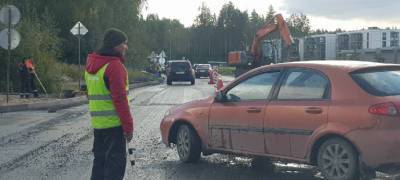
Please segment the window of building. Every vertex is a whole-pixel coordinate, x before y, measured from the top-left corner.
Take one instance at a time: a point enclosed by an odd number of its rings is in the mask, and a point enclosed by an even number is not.
[[[386,36],[386,32],[383,32],[382,35],[382,47],[386,47],[386,40],[387,40]]]
[[[363,35],[362,33],[354,33],[350,35],[350,48],[351,50],[358,49],[362,49],[362,45]]]
[[[343,35],[338,35],[338,50],[349,50],[349,35],[347,34],[341,34]]]
[[[399,32],[390,32],[390,47],[398,47],[399,45]]]

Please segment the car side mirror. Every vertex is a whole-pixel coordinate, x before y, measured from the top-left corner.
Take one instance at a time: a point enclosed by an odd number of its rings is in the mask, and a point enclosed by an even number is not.
[[[218,102],[223,102],[225,98],[224,99],[224,95],[221,91],[217,90],[215,93],[215,101]]]

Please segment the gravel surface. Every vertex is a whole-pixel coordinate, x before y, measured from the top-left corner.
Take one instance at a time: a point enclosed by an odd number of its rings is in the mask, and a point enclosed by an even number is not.
[[[50,97],[30,98],[20,98],[20,96],[18,95],[9,95],[9,100],[7,104],[7,96],[2,94],[0,96],[0,106],[6,105],[10,105],[27,104],[40,103],[52,101],[56,101],[58,99],[56,98]]]
[[[166,110],[176,105],[196,99],[203,98],[213,94],[214,88],[207,84],[208,79],[196,80],[196,86],[180,83],[172,86],[160,85],[135,89],[131,94],[134,98],[131,109],[135,120],[135,133],[131,146],[136,148],[135,155],[136,165],[132,167],[127,163],[125,179],[174,180],[189,180],[193,179],[208,180],[212,179],[231,180],[250,180],[264,179],[307,180],[322,179],[319,173],[314,167],[300,164],[287,164],[279,162],[275,162],[275,170],[272,172],[266,169],[260,170],[251,167],[251,159],[218,154],[202,157],[199,163],[193,164],[185,164],[180,162],[175,148],[169,148],[162,144],[159,129],[160,121]],[[70,180],[89,179],[93,157],[91,151],[93,137],[88,114],[87,105],[84,105],[58,111],[54,113],[48,113],[44,111],[29,111],[0,114],[0,179],[53,179]],[[392,179],[386,174],[378,173],[379,179]]]

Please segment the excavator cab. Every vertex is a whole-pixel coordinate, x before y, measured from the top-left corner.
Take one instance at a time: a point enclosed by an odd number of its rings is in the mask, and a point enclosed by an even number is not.
[[[270,40],[264,40],[261,45],[261,53],[260,62],[260,66],[264,65],[268,65],[272,63],[277,63],[277,58],[278,52],[275,42]]]

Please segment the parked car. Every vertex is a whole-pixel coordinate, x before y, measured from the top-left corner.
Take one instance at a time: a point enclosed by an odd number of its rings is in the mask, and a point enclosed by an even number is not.
[[[253,70],[236,79],[221,90],[216,92],[215,96],[187,103],[169,110],[165,115],[160,126],[163,143],[167,145],[176,144],[179,157],[184,162],[196,162],[200,157],[200,153],[207,155],[214,153],[229,153],[243,156],[260,157],[305,163],[317,166],[326,179],[343,180],[356,179],[362,175],[374,176],[376,169],[387,165],[400,163],[400,65],[387,64],[357,61],[310,61],[277,64],[264,66]]]
[[[168,62],[167,75],[167,84],[170,85],[171,85],[173,81],[190,81],[192,86],[193,85],[195,84],[195,76],[194,71],[192,68],[190,61],[186,60],[172,60]]]
[[[199,64],[193,64],[193,68],[195,71],[196,68]]]
[[[211,65],[209,64],[200,64],[196,66],[195,70],[195,74],[196,78],[204,77],[208,77],[209,75],[210,70],[211,72]]]

